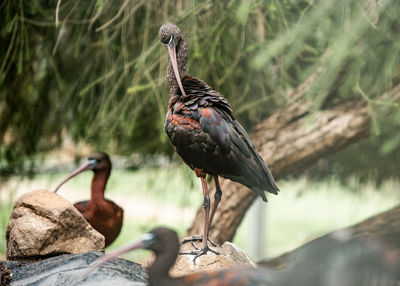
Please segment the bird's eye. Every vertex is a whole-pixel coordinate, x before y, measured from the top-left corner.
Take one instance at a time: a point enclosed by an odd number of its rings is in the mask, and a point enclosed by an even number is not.
[[[99,162],[99,159],[93,158],[89,158],[89,160],[88,160],[91,165],[95,165],[96,164]]]
[[[154,242],[155,236],[153,233],[145,233],[142,238],[143,248],[147,248]]]
[[[174,38],[172,34],[171,36],[168,43],[163,45],[168,46],[172,43],[174,43]]]

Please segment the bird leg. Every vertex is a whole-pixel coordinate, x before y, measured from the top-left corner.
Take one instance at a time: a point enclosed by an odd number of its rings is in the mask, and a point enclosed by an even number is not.
[[[208,224],[208,230],[210,229],[211,225],[213,219],[218,206],[220,201],[222,197],[222,192],[219,184],[218,175],[214,175],[214,178],[216,189],[214,196],[214,204],[212,209],[211,212]]]
[[[222,192],[219,184],[218,175],[214,175],[214,179],[216,187],[216,191],[214,195],[214,204],[212,209],[210,215],[208,222],[208,232],[209,230],[214,217],[214,215],[218,206],[222,196]],[[202,235],[194,235],[192,236],[183,238],[182,243],[197,241],[202,241],[203,237]],[[215,247],[218,245],[208,237],[208,241]],[[193,243],[191,244],[196,248],[197,248]]]
[[[207,245],[207,242],[209,226],[208,221],[209,221],[210,209],[210,202],[209,191],[207,185],[207,183],[205,177],[203,177],[201,178],[203,194],[204,198],[203,202],[204,216],[203,233],[202,244],[204,249]]]
[[[210,223],[210,203],[209,192],[205,178],[206,177],[201,177],[202,187],[204,199],[203,204],[204,213],[203,234],[202,236],[195,236],[184,238],[183,243],[191,241],[198,241],[201,237],[202,242],[202,246],[199,250],[192,242],[192,245],[197,249],[193,251],[183,252],[178,253],[180,254],[195,255],[194,262],[199,257],[205,254],[209,251],[219,255],[219,253],[209,248],[208,244],[209,238],[208,240],[208,235]]]

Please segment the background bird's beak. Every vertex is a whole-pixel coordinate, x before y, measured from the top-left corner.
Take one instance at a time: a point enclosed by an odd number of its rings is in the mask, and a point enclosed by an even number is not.
[[[58,185],[54,191],[56,193],[61,186],[70,179],[75,176],[87,170],[89,170],[93,167],[93,163],[90,159],[89,162],[88,162],[80,167],[74,171],[69,175]]]
[[[85,279],[90,275],[98,268],[102,266],[104,264],[128,252],[138,249],[144,248],[145,243],[143,239],[141,240],[136,242],[125,246],[115,250],[97,259],[92,263],[91,264],[88,269],[83,275],[83,276],[80,281],[84,280]]]
[[[172,41],[171,40],[166,46],[172,67],[179,87],[181,91],[183,96],[186,96],[186,94],[183,88],[180,77],[177,63],[176,54],[175,44],[173,40]]]

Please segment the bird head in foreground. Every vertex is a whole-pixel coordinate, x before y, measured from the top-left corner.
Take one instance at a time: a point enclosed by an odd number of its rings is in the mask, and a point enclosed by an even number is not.
[[[85,279],[98,268],[104,264],[126,253],[139,249],[144,249],[151,250],[157,255],[166,251],[170,251],[177,254],[179,249],[179,240],[176,232],[170,229],[162,227],[158,227],[145,234],[137,241],[113,251],[101,257],[92,263],[82,279],[83,280]]]
[[[57,192],[60,187],[69,180],[79,174],[85,171],[89,170],[93,170],[95,173],[100,172],[107,169],[110,170],[111,168],[111,162],[108,155],[104,152],[98,151],[89,156],[88,159],[87,163],[84,164],[78,168],[69,175],[58,185],[54,191],[55,192]]]
[[[171,23],[166,23],[160,27],[159,34],[159,38],[162,43],[167,49],[170,60],[170,63],[168,69],[173,71],[173,73],[168,73],[168,82],[174,86],[178,85],[181,92],[183,96],[187,96],[185,92],[182,85],[181,78],[186,75],[186,63],[188,55],[188,50],[187,46],[186,41],[180,29],[175,25]]]

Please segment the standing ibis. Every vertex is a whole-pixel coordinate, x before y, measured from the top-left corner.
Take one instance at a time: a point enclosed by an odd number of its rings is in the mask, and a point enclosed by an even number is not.
[[[63,180],[57,187],[54,192],[57,192],[62,185],[73,177],[87,170],[92,170],[94,173],[91,186],[91,197],[89,201],[76,202],[74,205],[78,211],[82,214],[92,227],[105,236],[105,246],[110,245],[116,238],[119,234],[121,230],[123,218],[123,209],[113,202],[104,198],[104,194],[106,185],[111,172],[112,165],[108,155],[103,152],[96,152],[88,157],[88,162],[74,171]]]
[[[208,246],[208,232],[216,210],[221,199],[222,193],[218,179],[218,175],[242,184],[253,190],[266,201],[265,191],[275,194],[279,191],[274,179],[266,164],[256,151],[246,132],[239,122],[234,119],[231,107],[226,99],[220,94],[202,81],[186,74],[186,64],[188,56],[188,50],[186,41],[180,29],[174,24],[166,23],[159,29],[159,37],[162,43],[166,46],[170,60],[167,70],[167,78],[170,89],[170,97],[165,122],[165,131],[173,144],[177,153],[183,160],[196,174],[201,180],[204,198],[204,216],[203,235],[190,238],[183,241],[202,240],[202,248],[184,254],[191,254],[196,255],[195,259],[211,250]],[[216,188],[214,204],[210,214],[210,204],[209,191],[207,187],[206,174],[212,175],[214,179]]]
[[[159,227],[143,235],[142,239],[130,245],[125,246],[99,258],[91,264],[81,280],[85,279],[95,270],[105,263],[123,254],[136,249],[145,249],[152,250],[156,256],[154,261],[148,269],[149,281],[149,286],[206,286],[210,285],[227,286],[251,286],[272,285],[268,283],[280,277],[277,273],[267,269],[248,267],[243,266],[238,268],[234,268],[195,273],[184,276],[173,278],[169,276],[169,271],[175,262],[179,249],[179,241],[176,232],[167,228]]]

